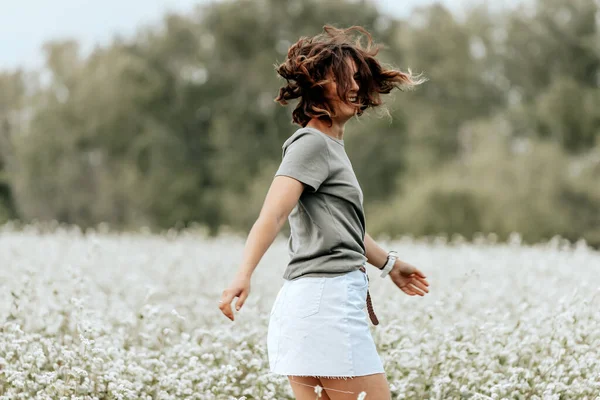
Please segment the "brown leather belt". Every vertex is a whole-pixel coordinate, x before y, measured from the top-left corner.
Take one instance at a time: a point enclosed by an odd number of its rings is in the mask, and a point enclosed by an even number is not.
[[[378,325],[379,323],[378,319],[374,312],[371,300],[370,294],[368,288],[367,289],[367,297],[366,302],[369,315],[370,319],[373,324],[374,325]],[[369,278],[364,265],[361,265],[359,269],[363,272],[364,272],[367,277],[367,281],[369,282]]]

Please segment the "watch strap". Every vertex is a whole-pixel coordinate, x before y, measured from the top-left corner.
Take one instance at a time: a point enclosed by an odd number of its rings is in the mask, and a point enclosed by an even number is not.
[[[379,276],[382,277],[382,278],[389,274],[389,273],[393,267],[398,257],[396,252],[394,251],[390,251],[387,258],[386,263],[382,269],[382,274]]]

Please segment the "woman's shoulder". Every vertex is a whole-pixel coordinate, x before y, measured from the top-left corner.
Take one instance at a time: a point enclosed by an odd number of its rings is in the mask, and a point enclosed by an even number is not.
[[[319,132],[315,130],[310,128],[305,127],[297,129],[283,144],[282,147],[284,151],[288,147],[293,143],[303,144],[303,148],[305,146],[309,148],[322,148],[327,145],[325,138]]]

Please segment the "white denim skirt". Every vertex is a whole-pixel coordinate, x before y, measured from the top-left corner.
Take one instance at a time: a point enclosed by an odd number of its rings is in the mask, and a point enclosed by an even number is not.
[[[343,275],[332,277],[303,277],[293,280],[285,280],[277,295],[270,313],[267,340],[268,361],[272,373],[284,375],[341,378],[367,375],[385,372],[372,337],[366,307],[368,281],[366,273],[360,270],[356,270]]]

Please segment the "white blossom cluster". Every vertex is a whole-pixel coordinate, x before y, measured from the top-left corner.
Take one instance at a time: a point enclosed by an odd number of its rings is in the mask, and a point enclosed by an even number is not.
[[[209,239],[202,231],[165,232],[162,236],[144,232],[121,234],[105,230],[82,232],[77,228],[55,227],[49,232],[33,225],[18,230],[0,226],[0,399],[190,399],[215,400],[294,399],[287,377],[269,373],[266,344],[269,310],[282,283],[282,275],[288,261],[286,239],[279,237],[262,259],[253,276],[250,296],[232,323],[218,309],[218,300],[239,267],[246,238],[229,235]],[[497,244],[493,235],[469,244],[458,238],[412,239],[377,242],[384,248],[397,250],[401,259],[422,269],[430,283],[430,293],[424,297],[404,295],[388,277],[381,279],[374,267],[369,266],[371,297],[381,325],[371,327],[395,399],[600,399],[600,255],[581,242],[572,245],[559,238],[533,246],[524,246],[515,234],[509,244]],[[357,396],[369,400],[368,392]]]

